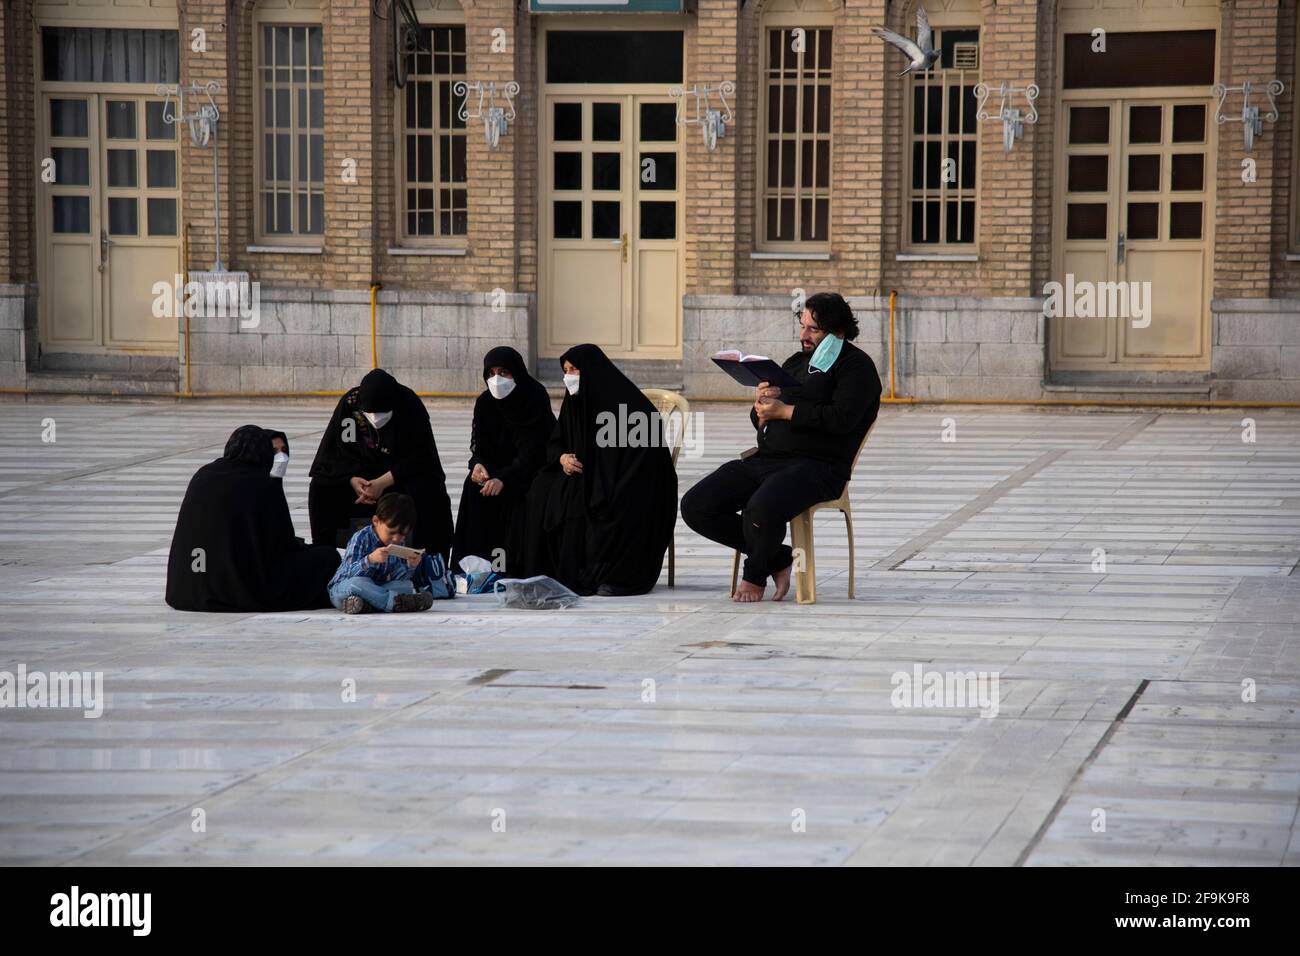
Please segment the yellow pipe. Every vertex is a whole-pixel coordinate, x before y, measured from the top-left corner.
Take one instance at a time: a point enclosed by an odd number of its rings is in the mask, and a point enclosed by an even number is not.
[[[889,401],[895,401],[895,311],[896,291],[891,290],[889,302]]]
[[[381,283],[375,282],[370,287],[371,325],[372,369],[378,368],[377,353],[377,293],[382,287]]]
[[[192,395],[190,339],[190,319],[188,308],[181,307],[184,314],[185,383],[185,395]],[[189,240],[191,223],[186,222],[183,234],[183,272],[187,288],[189,280]],[[184,288],[181,292],[180,301],[184,302]]]

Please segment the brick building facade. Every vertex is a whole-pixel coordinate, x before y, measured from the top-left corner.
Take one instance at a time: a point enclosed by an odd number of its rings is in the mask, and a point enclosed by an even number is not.
[[[737,394],[707,359],[724,345],[783,357],[794,349],[792,307],[801,291],[840,290],[859,311],[863,344],[883,371],[889,366],[889,292],[896,291],[894,369],[898,395],[919,398],[1300,402],[1300,221],[1295,0],[924,0],[942,58],[928,75],[899,77],[906,58],[871,32],[878,25],[916,37],[915,4],[868,0],[647,0],[681,12],[616,11],[530,0],[415,0],[420,45],[399,91],[388,0],[114,0],[18,0],[4,5],[0,79],[0,385],[14,389],[295,393],[346,389],[377,360],[421,392],[477,392],[480,354],[501,341],[517,345],[553,383],[564,344],[597,340],[643,385],[669,385],[701,398]],[[184,255],[189,270],[211,269],[220,233],[222,263],[260,285],[258,322],[198,314],[184,339],[183,320],[142,314]],[[1044,317],[1046,289],[1070,275],[1095,283],[1149,283],[1147,324],[1132,315]],[[167,141],[159,87],[213,83],[217,147],[196,145],[183,126]],[[716,89],[730,82],[735,94],[705,105],[731,115],[712,150],[698,125],[662,125],[673,87]],[[1285,87],[1247,152],[1239,92],[1227,92],[1219,124],[1213,84],[1254,84],[1251,102],[1269,114],[1268,82]],[[495,85],[497,103],[516,114],[491,148],[474,93],[449,93],[456,81]],[[1003,121],[976,118],[978,82],[991,88],[983,109],[996,114],[1005,83],[1008,107],[1037,115],[1006,148]],[[464,100],[472,116],[462,124],[451,116]],[[520,90],[508,105],[500,92],[513,80]]]

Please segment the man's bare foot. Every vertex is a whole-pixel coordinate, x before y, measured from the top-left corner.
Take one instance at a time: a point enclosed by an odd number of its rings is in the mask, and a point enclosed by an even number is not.
[[[772,601],[781,601],[788,592],[790,588],[792,565],[773,573],[773,579],[775,588]]]
[[[736,602],[745,603],[749,603],[761,601],[764,591],[764,587],[742,580],[738,584],[732,599]]]

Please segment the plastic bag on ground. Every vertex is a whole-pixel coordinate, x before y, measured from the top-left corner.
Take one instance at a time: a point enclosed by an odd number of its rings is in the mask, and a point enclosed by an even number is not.
[[[498,579],[494,586],[505,607],[524,609],[560,609],[570,607],[577,603],[580,599],[576,593],[549,576],[540,575],[532,577],[519,579]]]

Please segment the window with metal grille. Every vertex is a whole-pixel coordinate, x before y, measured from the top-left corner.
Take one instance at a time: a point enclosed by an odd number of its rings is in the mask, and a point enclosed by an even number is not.
[[[322,26],[265,24],[260,28],[258,69],[261,87],[258,180],[260,195],[258,233],[268,239],[321,236],[324,231],[324,84]]]
[[[974,87],[979,81],[978,29],[935,29],[934,44],[941,49],[940,59],[929,72],[911,75],[907,210],[909,215],[908,238],[911,245],[938,246],[966,246],[974,243],[977,201],[977,156],[978,128]]]
[[[765,74],[765,128],[761,178],[760,233],[764,244],[826,244],[829,239],[830,201],[832,28],[784,27],[768,29]]]
[[[466,122],[458,117],[462,99],[452,93],[456,81],[465,79],[466,67],[465,27],[461,26],[436,26],[422,29],[420,49],[409,55],[409,80],[399,95],[401,99],[401,228],[405,239],[425,239],[467,235]]]

